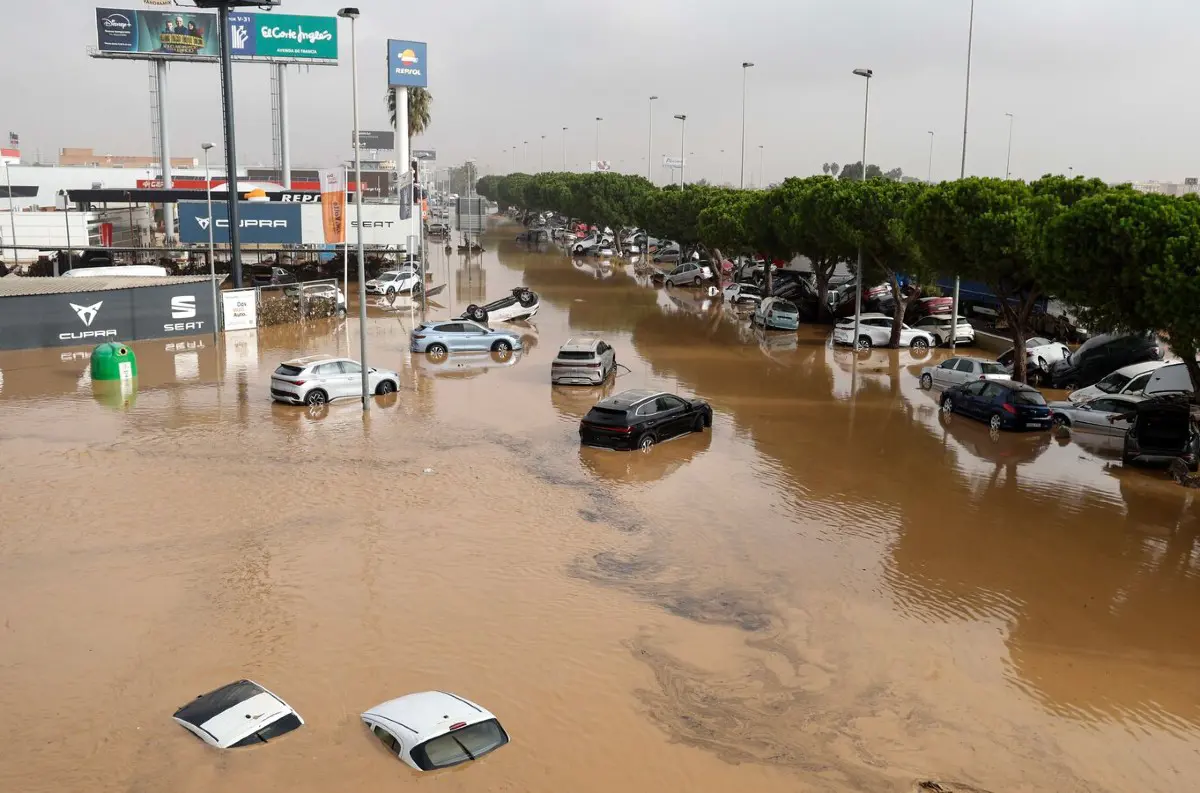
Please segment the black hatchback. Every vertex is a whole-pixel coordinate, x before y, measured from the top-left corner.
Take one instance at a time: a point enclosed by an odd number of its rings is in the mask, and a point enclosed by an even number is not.
[[[946,413],[958,413],[988,423],[993,430],[1049,429],[1052,422],[1051,412],[1042,394],[1030,386],[1012,381],[978,380],[955,386],[943,392],[941,399],[942,410]]]
[[[595,405],[583,418],[579,427],[581,444],[620,450],[640,449],[647,452],[658,442],[691,432],[701,432],[712,424],[712,409],[705,401],[697,399],[691,400],[665,393],[646,390],[630,390],[605,399]]]

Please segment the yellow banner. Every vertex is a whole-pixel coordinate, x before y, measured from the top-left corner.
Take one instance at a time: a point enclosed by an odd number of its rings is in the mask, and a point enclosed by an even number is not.
[[[345,242],[346,236],[346,188],[341,170],[332,169],[319,171],[321,190],[322,213],[325,243],[329,244]]]

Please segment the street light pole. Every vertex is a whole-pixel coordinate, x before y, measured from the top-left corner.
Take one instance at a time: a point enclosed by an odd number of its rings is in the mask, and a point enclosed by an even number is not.
[[[681,131],[680,168],[681,178],[680,185],[681,189],[686,185],[685,174],[686,156],[685,158],[686,148],[685,144],[686,138],[686,124],[687,114],[678,114],[673,117],[681,122]]]
[[[966,162],[969,110],[971,62],[973,43],[973,24],[975,4],[975,0],[971,0],[969,23],[964,112],[964,125],[960,179],[965,179],[965,166]],[[952,355],[956,349],[957,341],[957,331],[960,297],[960,276],[956,275],[953,289],[951,318],[955,331],[951,333],[951,342],[950,347]]]
[[[1006,174],[1005,179],[1008,180],[1011,174],[1011,155],[1013,135],[1014,115],[1015,114],[1009,113],[1004,114],[1009,118],[1009,124],[1008,147],[1006,163]]]
[[[523,142],[522,157],[522,169],[524,170],[528,168],[527,151],[528,142],[527,140]]]
[[[858,350],[861,317],[864,259],[862,243],[860,243],[858,251],[858,260],[856,276],[856,296],[853,347]],[[869,93],[870,81],[874,72],[870,69],[854,69],[854,74],[865,78],[866,82],[864,113],[863,147],[862,162],[862,181],[866,182],[867,164],[867,141],[869,110]]]
[[[744,190],[745,154],[745,127],[746,105],[747,70],[755,65],[750,62],[742,62],[743,75],[741,139],[740,160],[740,181],[739,188]]]
[[[356,8],[344,8],[338,11],[338,16],[349,19],[351,28],[352,74],[352,96],[353,108],[355,175],[355,201],[357,222],[357,243],[359,302],[362,405],[364,413],[370,412],[370,403],[369,378],[367,356],[367,318],[366,305],[362,202],[363,188],[361,173],[361,147],[356,144],[360,141],[356,36],[356,20],[361,12]]]
[[[566,132],[568,131],[568,127],[564,126],[562,129],[562,169],[565,174],[567,169],[566,164]]]
[[[759,189],[765,189],[765,174],[763,164],[763,160],[764,146],[760,144],[758,147],[760,154],[760,166]]]
[[[652,167],[653,116],[653,102],[659,98],[655,95],[649,96],[649,121],[647,167],[647,179],[653,184]]]
[[[541,147],[540,160],[539,173],[544,172],[545,168],[545,142],[546,136],[541,134]]]
[[[204,154],[204,160],[208,224],[208,239],[210,274],[210,279],[212,287],[213,311],[213,328],[214,340],[217,336],[219,331],[219,315],[217,301],[217,292],[215,276],[215,259],[214,230],[211,182],[209,158],[209,152],[215,144],[209,143],[201,143]]]
[[[927,184],[931,183],[932,164],[934,143],[935,134],[934,131],[928,131],[930,138],[929,158],[927,176]]]
[[[596,117],[596,128],[595,159],[598,167],[600,159],[599,155],[600,149],[600,123],[603,119],[600,117]]]
[[[220,32],[221,85],[224,121],[228,232],[229,236],[231,273],[234,288],[242,288],[242,268],[240,238],[239,197],[237,187],[237,169],[232,72],[232,46],[230,40],[229,5],[223,2],[218,8],[218,27]]]

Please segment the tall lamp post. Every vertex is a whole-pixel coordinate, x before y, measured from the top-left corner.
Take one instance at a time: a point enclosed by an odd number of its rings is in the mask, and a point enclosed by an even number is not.
[[[745,156],[745,122],[746,100],[747,76],[748,69],[755,65],[750,62],[742,62],[743,78],[742,105],[742,118],[740,168],[740,182],[739,187],[744,189]]]
[[[649,105],[648,118],[649,122],[648,129],[647,179],[653,183],[652,168],[652,152],[653,130],[653,102],[660,97],[653,95],[649,97]]]
[[[758,147],[760,155],[760,164],[759,187],[761,189],[765,189],[765,175],[763,163],[764,145],[760,144]]]
[[[867,140],[869,109],[869,94],[870,80],[874,74],[872,69],[855,69],[853,74],[865,78],[866,89],[865,94],[862,166],[862,180],[866,182],[867,162]],[[853,346],[858,350],[861,316],[863,277],[863,249],[860,242],[858,253],[858,260],[856,276],[856,297],[854,335]]]
[[[962,154],[960,170],[960,179],[965,179],[965,166],[967,151],[971,67],[973,40],[973,24],[975,4],[975,0],[971,0],[969,22],[964,115]],[[955,327],[957,327],[960,301],[960,276],[956,275],[953,289],[951,317]],[[957,340],[957,331],[951,334],[951,342],[950,346],[952,354],[956,350]]]
[[[1005,113],[1009,120],[1009,129],[1007,153],[1006,164],[1006,172],[1005,179],[1008,180],[1011,174],[1011,157],[1013,134],[1013,127],[1015,118],[1013,113]]]
[[[596,124],[595,137],[595,159],[597,163],[597,167],[600,160],[599,154],[600,152],[600,124],[603,120],[602,117],[595,117]]]
[[[544,172],[545,168],[545,142],[546,136],[544,135],[540,135],[541,143],[541,147],[540,160],[539,173]]]
[[[201,146],[203,150],[206,188],[207,214],[209,220],[207,229],[208,235],[209,262],[213,304],[213,329],[215,339],[219,331],[219,315],[217,301],[217,292],[215,276],[214,220],[213,215],[211,181],[209,157],[209,151],[214,147],[214,143],[202,143]]]
[[[357,257],[359,302],[362,405],[364,413],[370,411],[370,398],[367,354],[366,301],[362,209],[363,184],[362,183],[360,146],[356,145],[354,149],[355,169],[355,201],[357,222]],[[350,19],[351,33],[352,73],[352,89],[354,140],[356,144],[360,140],[356,35],[356,20],[360,14],[358,8],[348,7],[338,11],[338,17]]]
[[[562,129],[562,169],[565,173],[567,169],[566,162],[566,134],[569,128],[565,126]]]
[[[930,137],[929,154],[927,176],[927,184],[931,184],[932,164],[935,134],[934,131],[928,131]]]
[[[521,165],[523,171],[528,168],[527,154],[528,140],[523,141],[522,157],[522,167]]]
[[[686,149],[685,145],[686,139],[686,124],[687,114],[678,114],[673,117],[681,122],[681,138],[680,161],[681,182],[680,183],[681,188],[686,184],[685,179],[685,166],[686,162],[685,153]]]

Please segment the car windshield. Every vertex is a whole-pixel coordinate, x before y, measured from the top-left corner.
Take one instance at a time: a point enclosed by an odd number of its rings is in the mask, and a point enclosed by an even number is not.
[[[1032,391],[1019,390],[1012,393],[1012,401],[1017,404],[1040,406],[1046,406],[1046,401],[1040,392]]]
[[[377,280],[382,281],[391,281],[396,279],[397,275],[396,273],[388,272],[380,275]]]
[[[1004,367],[996,363],[988,362],[981,362],[980,365],[982,374],[987,375],[1006,375],[1007,371]]]
[[[508,737],[497,721],[492,719],[437,737],[415,748],[412,753],[413,760],[424,770],[430,770],[452,766],[470,760],[476,759],[507,743]]]
[[[1114,372],[1102,379],[1096,383],[1096,388],[1102,392],[1112,394],[1119,392],[1133,379],[1118,372]]]
[[[281,718],[234,744],[233,749],[259,743],[264,743],[281,736],[300,727],[302,723],[297,715],[293,713],[289,713]]]

